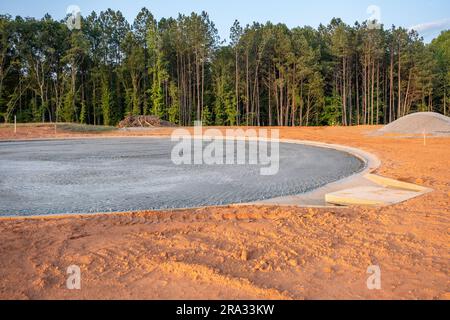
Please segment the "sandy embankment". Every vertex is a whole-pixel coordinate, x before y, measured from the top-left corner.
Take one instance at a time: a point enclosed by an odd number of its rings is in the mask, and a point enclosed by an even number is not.
[[[378,174],[434,188],[434,192],[395,206],[384,208],[305,209],[292,207],[234,207],[162,212],[148,212],[75,217],[0,220],[0,299],[94,298],[193,299],[199,298],[300,299],[336,298],[375,299],[450,299],[449,277],[450,149],[450,138],[428,139],[425,147],[422,139],[402,139],[364,136],[372,127],[352,128],[283,128],[281,138],[319,141],[357,147],[377,155],[383,162]],[[41,127],[13,135],[10,128],[0,128],[0,139],[54,138],[53,127]],[[65,288],[67,266],[80,265],[82,274],[82,291],[70,291]],[[367,266],[380,265],[382,272],[382,291],[369,291],[366,286]],[[126,135],[167,135],[171,129],[158,129],[145,132],[131,132]],[[80,134],[58,133],[61,137],[84,136]],[[108,136],[125,134],[112,132]]]

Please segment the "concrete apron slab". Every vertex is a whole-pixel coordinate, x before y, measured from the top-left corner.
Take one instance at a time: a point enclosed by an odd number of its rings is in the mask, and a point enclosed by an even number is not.
[[[325,197],[325,202],[338,205],[355,205],[378,206],[385,206],[392,205],[406,201],[423,195],[433,191],[432,189],[427,188],[413,184],[407,183],[392,179],[387,178],[372,174],[367,174],[364,178],[373,183],[377,183],[377,186],[364,186],[348,189],[326,194]]]
[[[359,149],[340,145],[306,141],[280,139],[279,142],[286,143],[295,143],[334,149],[349,153],[365,162],[366,167],[363,171],[339,181],[331,183],[307,193],[291,196],[277,198],[245,204],[243,205],[269,205],[286,206],[319,207],[356,206],[387,206],[397,204],[423,195],[433,191],[432,189],[383,177],[372,173],[376,171],[381,165],[380,160],[375,156],[369,153]]]
[[[423,194],[413,191],[395,189],[378,186],[379,187],[371,186],[364,186],[360,187],[325,194],[325,202],[338,205],[351,205],[374,206],[383,206],[392,205],[409,200]]]

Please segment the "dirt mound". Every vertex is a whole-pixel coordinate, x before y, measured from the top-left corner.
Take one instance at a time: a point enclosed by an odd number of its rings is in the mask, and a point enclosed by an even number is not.
[[[431,112],[422,112],[420,113],[416,113],[405,116],[375,132],[377,135],[392,134],[413,135],[426,133],[427,135],[442,136],[450,136],[450,118],[440,114]]]
[[[148,128],[159,127],[175,127],[175,125],[167,121],[162,120],[158,117],[154,116],[129,116],[122,120],[119,124],[119,128],[145,128],[150,127]]]

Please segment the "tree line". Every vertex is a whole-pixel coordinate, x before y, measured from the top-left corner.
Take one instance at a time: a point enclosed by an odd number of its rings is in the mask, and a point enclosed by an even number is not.
[[[448,112],[448,90],[450,82],[450,31],[444,32],[430,44],[425,44],[416,32],[393,26],[374,28],[372,23],[356,23],[351,27],[338,18],[317,28],[305,27],[288,28],[285,24],[257,23],[243,27],[237,20],[231,28],[229,44],[221,41],[214,24],[206,12],[156,20],[150,11],[144,8],[139,13],[132,24],[128,23],[120,11],[108,10],[82,18],[80,30],[69,30],[64,20],[57,21],[46,15],[42,19],[0,16],[0,118],[9,123],[15,114],[21,122],[74,122],[98,125],[114,125],[128,115],[154,115],[179,125],[192,125],[195,120],[203,120],[205,125],[302,126],[386,124],[412,112],[423,111]]]

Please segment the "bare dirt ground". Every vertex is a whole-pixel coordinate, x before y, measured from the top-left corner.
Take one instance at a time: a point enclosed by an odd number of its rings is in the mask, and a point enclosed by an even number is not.
[[[281,138],[321,141],[357,147],[377,155],[383,163],[377,174],[433,188],[434,192],[395,206],[383,208],[360,208],[307,209],[292,207],[234,207],[158,212],[145,212],[90,216],[0,220],[0,298],[7,299],[302,299],[450,299],[449,265],[450,189],[450,138],[427,139],[426,146],[422,139],[405,139],[366,136],[374,127],[349,128],[282,128]],[[0,127],[0,139],[54,138],[55,134],[52,126],[21,128],[15,136],[10,127]],[[367,268],[371,265],[380,265],[382,273],[382,291],[367,290]],[[66,290],[66,268],[71,265],[80,265],[82,290]],[[161,136],[169,134],[172,129],[153,129],[145,132],[108,132],[101,135],[154,135]],[[57,132],[58,137],[89,136],[85,134]]]

